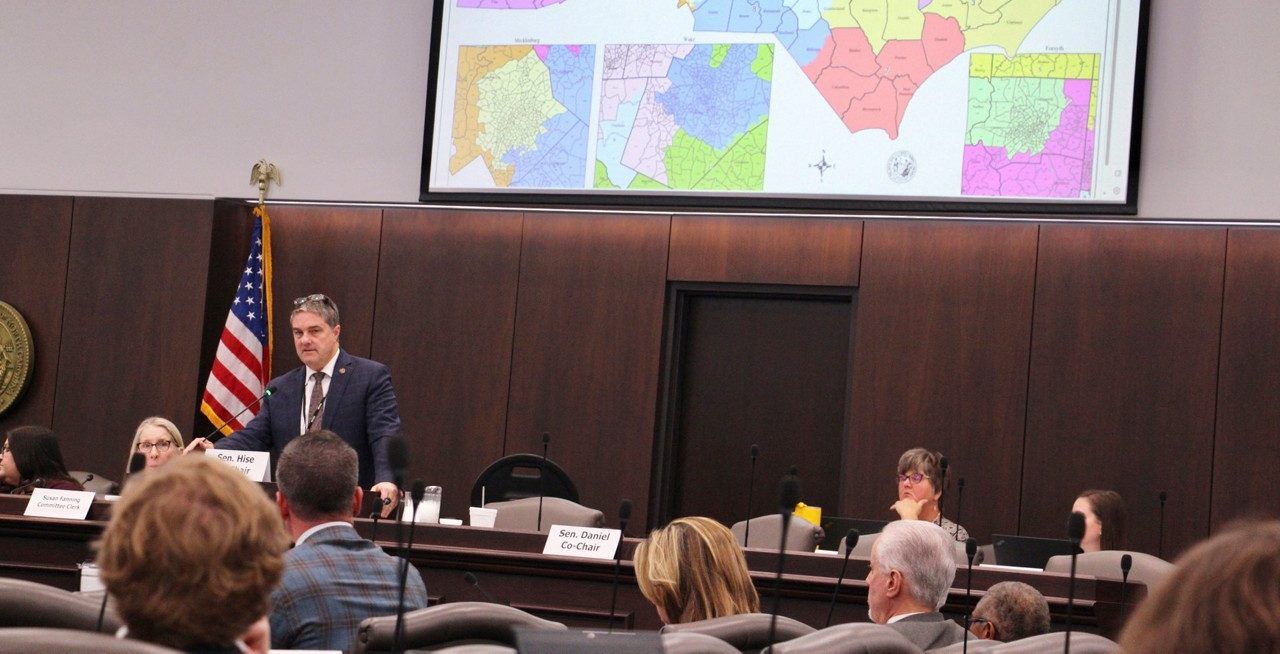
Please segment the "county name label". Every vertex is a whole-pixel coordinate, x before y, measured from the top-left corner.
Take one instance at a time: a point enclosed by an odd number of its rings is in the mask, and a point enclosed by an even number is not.
[[[267,474],[269,467],[270,453],[257,451],[217,450],[206,450],[206,456],[212,455],[235,468],[252,481],[261,482],[267,481]]]
[[[621,530],[611,529],[552,525],[542,554],[548,555],[612,560],[622,538]]]
[[[24,516],[81,520],[85,519],[94,499],[95,493],[87,491],[79,491],[48,489],[35,489],[24,512]]]

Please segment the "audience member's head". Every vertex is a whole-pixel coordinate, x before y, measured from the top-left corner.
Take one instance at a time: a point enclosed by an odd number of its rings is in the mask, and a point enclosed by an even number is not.
[[[1125,512],[1122,498],[1117,492],[1110,490],[1091,490],[1082,491],[1072,506],[1072,512],[1081,512],[1085,517],[1085,534],[1080,546],[1083,552],[1094,552],[1102,550],[1125,550]]]
[[[684,623],[725,616],[759,611],[759,598],[750,578],[743,553],[729,530],[717,521],[704,517],[684,517],[654,531],[637,548],[634,555],[635,572],[641,592],[656,608],[664,623]]]
[[[938,504],[945,492],[947,481],[947,472],[941,467],[942,453],[919,447],[905,451],[900,457],[897,466],[897,492],[898,500],[911,500],[920,504],[919,514],[905,517],[936,521],[938,514]]]
[[[182,453],[184,444],[180,431],[172,421],[162,417],[153,416],[143,419],[136,429],[130,448],[130,458],[135,453],[143,454],[146,458],[146,468],[159,467]]]
[[[132,637],[178,649],[213,648],[230,646],[268,613],[270,593],[279,582],[288,541],[275,508],[260,488],[229,466],[212,457],[188,456],[147,474],[127,486],[101,541],[98,561],[101,577]]]
[[[1225,653],[1280,652],[1280,521],[1236,523],[1214,537],[1195,545],[1178,559],[1174,571],[1158,584],[1132,615],[1120,638],[1121,649],[1128,654],[1162,654],[1172,649],[1190,654],[1217,652]]]
[[[51,430],[37,426],[25,426],[12,429],[5,435],[3,454],[0,458],[0,481],[9,486],[17,487],[21,492],[30,493],[31,489],[47,487],[61,481],[79,487],[69,474],[62,456],[57,439]]]
[[[971,632],[979,638],[1008,642],[1049,632],[1050,626],[1050,616],[1048,603],[1042,594],[1034,588],[1022,582],[1009,581],[998,583],[990,587],[985,595],[972,610]]]
[[[277,504],[289,530],[295,538],[313,525],[334,521],[350,521],[360,508],[362,492],[358,485],[358,457],[356,452],[336,434],[326,429],[294,438],[283,450],[277,467],[276,478],[278,485]]]
[[[869,573],[867,577],[869,613],[874,622],[883,624],[896,615],[911,613],[936,611],[943,605],[956,572],[955,541],[945,530],[933,523],[915,520],[899,520],[887,524],[872,545]]]

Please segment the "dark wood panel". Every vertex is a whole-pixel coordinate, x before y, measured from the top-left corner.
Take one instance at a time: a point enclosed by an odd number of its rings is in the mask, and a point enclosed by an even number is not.
[[[670,376],[678,381],[669,445],[673,451],[670,516],[705,515],[728,524],[776,511],[778,479],[793,465],[803,481],[801,501],[834,514],[839,496],[851,312],[851,295],[805,296],[799,293],[729,293],[728,289],[689,290],[677,296],[680,307],[677,373]],[[752,506],[747,507],[751,444],[760,444]]]
[[[1259,512],[1275,517],[1280,513],[1280,496],[1273,482],[1274,472],[1280,468],[1280,438],[1276,438],[1280,417],[1280,312],[1280,229],[1231,229],[1228,237],[1212,493],[1212,524],[1216,527],[1234,518]]]
[[[0,419],[0,432],[24,424],[52,425],[59,358],[67,264],[73,201],[71,197],[49,197],[0,195],[0,232],[3,236],[4,254],[0,259],[0,300],[10,304],[22,314],[31,331],[34,342],[34,368],[28,390]]]
[[[138,421],[149,415],[170,416],[185,435],[192,431],[191,410],[199,367],[213,208],[213,201],[154,199],[76,198],[72,224],[61,349],[53,427],[64,444],[63,452],[69,467],[92,470],[117,480],[128,459],[127,446]]]
[[[1169,556],[1208,534],[1210,481],[1226,229],[1044,226],[1041,234],[1032,347],[1022,499],[1021,531],[1028,535],[1061,536],[1075,494],[1087,487],[1113,488],[1124,496],[1128,512],[1128,547],[1158,555],[1159,492],[1169,492],[1164,554]]]
[[[840,218],[820,218],[677,216],[672,221],[668,276],[670,280],[808,285],[857,286],[862,232],[862,221]]]
[[[443,488],[444,515],[465,518],[472,483],[485,466],[502,456],[513,336],[522,225],[521,213],[444,210],[389,210],[385,213],[372,352],[375,358],[392,367],[405,436],[411,444],[411,475]]]
[[[360,357],[369,357],[374,320],[376,281],[382,220],[381,210],[372,208],[309,206],[271,206],[269,210],[272,226],[274,309],[272,374],[279,375],[300,365],[292,341],[289,318],[294,298],[314,293],[323,293],[333,299],[339,308],[341,325],[340,344],[347,352]],[[225,308],[217,320],[226,317]]]
[[[505,447],[504,453],[540,452],[543,431],[552,435],[551,458],[563,465],[578,485],[583,503],[602,509],[612,524],[622,498],[630,498],[636,507],[631,530],[639,534],[646,520],[652,451],[670,219],[666,217],[528,213],[525,218]]]
[[[843,515],[884,519],[896,517],[888,508],[896,500],[894,469],[901,452],[919,445],[944,452],[950,461],[952,483],[943,500],[946,515],[957,517],[975,538],[987,543],[990,533],[1017,528],[1027,367],[1036,255],[1037,226],[900,221],[868,221],[865,230],[861,285],[859,289],[849,417],[844,464]],[[958,478],[966,479],[964,506],[959,507]]]

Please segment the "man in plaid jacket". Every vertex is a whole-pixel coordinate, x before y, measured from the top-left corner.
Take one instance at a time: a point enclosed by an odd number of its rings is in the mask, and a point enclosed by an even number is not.
[[[353,650],[360,622],[367,618],[395,614],[399,597],[399,577],[402,559],[388,555],[374,543],[359,536],[352,523],[361,506],[364,493],[358,484],[358,454],[337,435],[324,430],[295,438],[284,449],[277,468],[277,502],[286,526],[296,545],[285,555],[285,571],[280,585],[272,595],[271,638],[272,649]],[[410,565],[405,596],[406,612],[427,606],[426,588],[417,569]]]

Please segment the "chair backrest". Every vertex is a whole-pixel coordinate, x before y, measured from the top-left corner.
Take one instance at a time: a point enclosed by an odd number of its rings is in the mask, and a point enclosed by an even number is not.
[[[887,626],[871,623],[846,623],[824,629],[774,645],[764,651],[770,654],[919,654],[923,651],[897,631]]]
[[[731,645],[719,639],[709,635],[695,632],[671,632],[661,634],[663,650],[666,654],[739,654],[739,650]]]
[[[69,654],[172,654],[180,651],[136,640],[116,638],[112,635],[78,630],[43,628],[0,628],[0,654],[26,654],[30,652],[59,652]]]
[[[85,491],[93,492],[99,495],[113,494],[117,494],[119,490],[119,483],[92,472],[86,471],[74,470],[69,472],[69,475],[83,486]]]
[[[740,546],[777,550],[781,534],[782,523],[779,514],[771,514],[750,519],[750,543],[745,543],[747,521],[736,522],[730,529]],[[800,517],[791,515],[785,548],[789,551],[802,551],[813,552],[824,535],[821,528]]]
[[[1174,569],[1174,565],[1157,557],[1145,553],[1114,550],[1105,550],[1077,555],[1077,573],[1107,580],[1121,581],[1123,576],[1120,565],[1121,559],[1127,554],[1132,556],[1132,565],[1128,579],[1145,584],[1150,588],[1163,579]],[[1061,555],[1051,557],[1045,567],[1045,572],[1070,573],[1071,556]]]
[[[660,630],[663,634],[688,632],[704,634],[718,639],[742,651],[757,651],[772,644],[769,639],[771,615],[763,613],[748,613],[680,624],[668,624]],[[784,616],[778,616],[776,626],[774,642],[782,642],[812,633],[816,630],[803,623]]]
[[[96,631],[101,603],[72,592],[37,583],[18,579],[0,578],[0,627],[36,627],[90,631]],[[113,633],[121,626],[121,622],[113,609],[109,608],[103,619],[103,633]]]
[[[470,645],[462,645],[433,650],[437,654],[518,654],[515,648],[500,645],[486,644],[472,644]]]
[[[977,654],[984,654],[995,651],[1006,643],[998,641],[980,639],[970,634],[967,644],[963,641],[939,648],[929,650],[929,654],[964,654],[968,653]]]
[[[543,619],[505,605],[482,602],[454,602],[408,612],[404,618],[404,644],[407,649],[443,647],[453,645],[478,644],[515,645],[513,629],[517,627],[550,630],[566,630],[565,625]],[[396,615],[366,618],[359,626],[354,652],[360,653],[393,650]]]
[[[470,501],[472,506],[481,506],[482,497],[481,488],[485,489],[483,501],[498,502],[537,496],[558,497],[575,502],[579,502],[579,495],[575,485],[566,472],[552,460],[546,460],[544,469],[542,456],[523,453],[505,456],[490,464],[477,478],[473,485]]]
[[[542,501],[542,509],[541,532],[547,532],[553,524],[569,526],[590,527],[605,527],[603,511],[583,506],[572,501],[557,497],[544,497]],[[485,507],[497,510],[495,520],[495,529],[538,531],[539,498],[532,497],[501,502],[489,502]]]
[[[1052,632],[1001,644],[985,651],[1002,654],[1053,654],[1064,651],[1066,632]],[[1098,634],[1076,631],[1071,634],[1070,651],[1076,654],[1112,654],[1120,651],[1118,644]],[[1176,650],[1176,645],[1170,648]],[[971,642],[970,651],[973,651]]]

